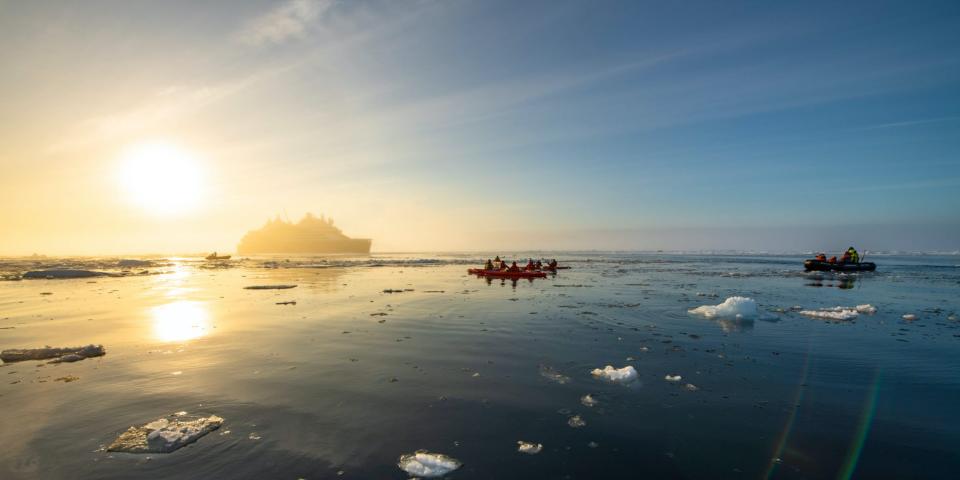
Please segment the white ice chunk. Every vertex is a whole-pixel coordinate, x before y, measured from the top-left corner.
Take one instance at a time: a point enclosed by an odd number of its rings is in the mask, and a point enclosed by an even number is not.
[[[575,428],[580,428],[586,426],[586,422],[578,414],[569,418],[567,422],[570,427]]]
[[[679,375],[672,375],[668,374],[664,377],[666,381],[673,382],[677,382],[681,380],[683,376]]]
[[[398,462],[398,467],[412,476],[418,477],[433,478],[441,477],[461,467],[462,463],[454,458],[441,454],[421,450],[414,453],[401,456]]]
[[[877,312],[877,308],[869,304],[862,305],[856,305],[856,311],[862,314],[873,314]]]
[[[163,418],[155,420],[139,427],[131,427],[123,433],[106,449],[112,452],[141,453],[169,453],[193,442],[222,425],[223,419],[214,415],[193,420],[184,420]]]
[[[542,448],[543,448],[542,444],[526,442],[524,441],[518,441],[518,451],[526,454],[533,455],[541,452]]]
[[[593,407],[600,403],[589,394],[583,396],[580,400],[582,405],[589,407]]]
[[[751,298],[738,296],[734,296],[726,299],[723,303],[716,305],[704,305],[687,311],[692,314],[701,315],[707,318],[743,318],[748,319],[757,318],[759,313],[756,301]]]
[[[814,318],[833,320],[851,320],[858,317],[859,313],[854,309],[824,309],[820,310],[803,310],[798,313],[802,315]]]
[[[917,319],[917,316],[914,314],[906,314],[902,316],[903,319],[907,321],[913,321]]]
[[[618,369],[617,369],[612,366],[608,365],[603,369],[596,368],[591,372],[593,376],[602,378],[612,382],[624,383],[632,381],[636,379],[638,375],[637,372],[633,366],[628,366]]]

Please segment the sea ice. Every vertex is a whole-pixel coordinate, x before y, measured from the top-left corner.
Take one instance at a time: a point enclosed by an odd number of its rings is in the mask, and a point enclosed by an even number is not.
[[[122,268],[139,267],[149,267],[155,264],[151,261],[147,260],[129,259],[122,259],[118,261],[118,266]]]
[[[436,478],[444,476],[462,466],[461,462],[451,457],[437,453],[432,453],[424,450],[420,450],[414,453],[401,456],[398,462],[398,467],[414,477]]]
[[[902,316],[903,319],[907,321],[913,321],[917,319],[917,316],[914,314],[906,314]]]
[[[522,453],[533,455],[534,454],[540,453],[543,447],[542,444],[525,442],[526,441],[518,441],[518,451]]]
[[[758,315],[758,308],[756,302],[752,298],[735,296],[726,299],[723,303],[716,305],[704,305],[688,311],[689,313],[703,316],[707,318],[756,318]]]
[[[669,375],[669,374],[665,376],[665,380],[671,382],[677,382],[681,380],[683,376],[679,375]]]
[[[637,372],[633,366],[628,366],[618,369],[617,369],[612,366],[608,365],[603,369],[596,368],[591,372],[593,376],[600,377],[612,382],[624,383],[632,381],[636,379],[638,375]]]
[[[575,428],[580,428],[585,426],[586,422],[578,414],[569,418],[567,423],[570,427]]]
[[[186,445],[194,442],[206,434],[219,428],[223,422],[223,418],[213,415],[192,420],[181,420],[182,415],[175,415],[170,418],[161,418],[141,426],[131,427],[117,438],[106,450],[112,452],[141,453],[170,453]]]
[[[837,306],[828,308],[824,308],[816,310],[799,310],[799,314],[815,318],[819,318],[833,320],[850,320],[856,318],[860,314],[873,314],[877,312],[877,308],[869,304],[863,304],[852,307]]]
[[[567,376],[562,374],[556,370],[552,367],[545,365],[540,365],[539,370],[541,376],[562,385],[568,383],[571,379]]]
[[[279,284],[275,285],[255,285],[244,287],[244,289],[258,290],[277,289],[291,289],[297,287],[297,285],[288,285]]]
[[[106,352],[103,346],[90,344],[85,346],[77,347],[56,348],[48,346],[43,348],[29,349],[11,349],[0,351],[0,360],[7,362],[15,362],[19,361],[53,359],[51,363],[69,362],[73,362],[87,358],[94,357],[103,356]]]
[[[22,278],[27,279],[67,279],[84,278],[108,276],[117,276],[119,275],[106,272],[74,269],[48,269],[50,270],[29,271],[23,274]]]
[[[599,402],[589,394],[583,396],[580,400],[583,405],[588,407],[592,407],[596,406]]]

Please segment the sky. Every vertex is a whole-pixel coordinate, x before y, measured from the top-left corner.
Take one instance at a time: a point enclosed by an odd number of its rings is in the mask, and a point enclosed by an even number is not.
[[[30,2],[0,0],[0,255],[231,252],[243,234],[277,215],[296,221],[307,212],[330,215],[348,236],[372,238],[374,251],[557,250],[841,250],[852,244],[867,250],[960,251],[960,2],[939,2],[395,1],[302,0],[251,2],[140,1]]]

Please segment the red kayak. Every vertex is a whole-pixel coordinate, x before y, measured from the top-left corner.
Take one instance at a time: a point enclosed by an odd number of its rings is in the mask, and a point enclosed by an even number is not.
[[[469,269],[467,273],[483,276],[499,278],[541,278],[546,277],[546,273],[537,271],[525,271],[513,272],[498,270]]]

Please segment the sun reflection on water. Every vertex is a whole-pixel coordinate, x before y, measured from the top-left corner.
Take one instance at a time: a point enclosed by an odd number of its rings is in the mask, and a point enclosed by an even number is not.
[[[210,316],[205,304],[201,302],[182,300],[154,307],[151,311],[153,322],[153,334],[156,339],[163,342],[172,342],[192,340],[207,335],[210,330]]]

